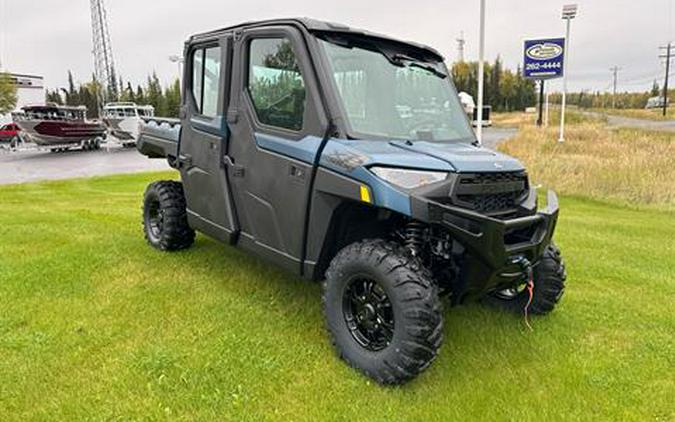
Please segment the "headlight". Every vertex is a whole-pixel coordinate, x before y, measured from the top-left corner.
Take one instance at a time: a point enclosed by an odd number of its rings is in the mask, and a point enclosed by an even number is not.
[[[444,180],[447,178],[447,173],[443,172],[438,172],[395,168],[379,167],[373,167],[369,169],[381,179],[394,185],[407,189],[412,189],[420,187]]]

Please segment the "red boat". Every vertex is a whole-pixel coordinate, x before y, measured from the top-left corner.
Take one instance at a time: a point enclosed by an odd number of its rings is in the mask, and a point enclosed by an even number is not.
[[[64,145],[73,144],[92,145],[105,138],[106,128],[102,123],[86,120],[86,110],[85,106],[73,107],[49,104],[45,105],[23,107],[22,112],[13,114],[14,121],[24,133],[28,139],[42,146]]]

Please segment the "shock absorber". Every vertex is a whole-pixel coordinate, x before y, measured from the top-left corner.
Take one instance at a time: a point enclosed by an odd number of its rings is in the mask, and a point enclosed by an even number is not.
[[[405,236],[404,245],[409,249],[413,256],[419,256],[424,242],[423,233],[424,235],[424,224],[417,221],[410,221],[405,228]]]

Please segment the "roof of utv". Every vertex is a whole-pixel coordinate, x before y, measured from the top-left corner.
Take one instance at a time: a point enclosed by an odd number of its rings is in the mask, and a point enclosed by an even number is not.
[[[414,42],[400,40],[384,35],[368,31],[350,27],[342,24],[327,22],[309,18],[286,18],[282,19],[276,19],[247,22],[240,24],[223,28],[216,30],[194,35],[189,40],[197,40],[215,35],[220,33],[224,33],[239,29],[245,29],[277,25],[292,25],[301,26],[310,32],[341,34],[372,39],[392,43],[424,50],[434,56],[440,61],[444,60],[443,56],[435,49],[426,45]]]

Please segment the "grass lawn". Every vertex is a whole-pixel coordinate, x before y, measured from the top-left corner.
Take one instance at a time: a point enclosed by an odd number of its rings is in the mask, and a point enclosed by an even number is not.
[[[199,235],[193,249],[175,254],[157,252],[144,243],[140,223],[140,202],[146,183],[173,173],[137,175],[0,187],[0,375],[0,419],[136,419],[427,420],[673,420],[675,416],[675,212],[564,196],[557,238],[569,267],[568,289],[561,305],[551,316],[533,321],[534,332],[527,331],[521,318],[472,305],[446,309],[445,342],[437,361],[421,377],[401,388],[381,388],[336,359],[323,328],[319,287]]]
[[[504,113],[495,115],[495,120],[502,126],[518,127],[519,131],[513,138],[499,145],[498,150],[521,159],[534,183],[554,188],[557,192],[567,195],[574,195],[603,200],[609,199],[639,206],[647,206],[675,212],[675,135],[671,132],[650,131],[624,128],[609,128],[604,120],[572,112],[567,113],[569,123],[565,133],[565,144],[557,143],[559,134],[557,125],[552,124],[547,128],[534,127],[534,118],[531,114],[519,113]],[[553,116],[555,121],[559,119],[557,111]]]

